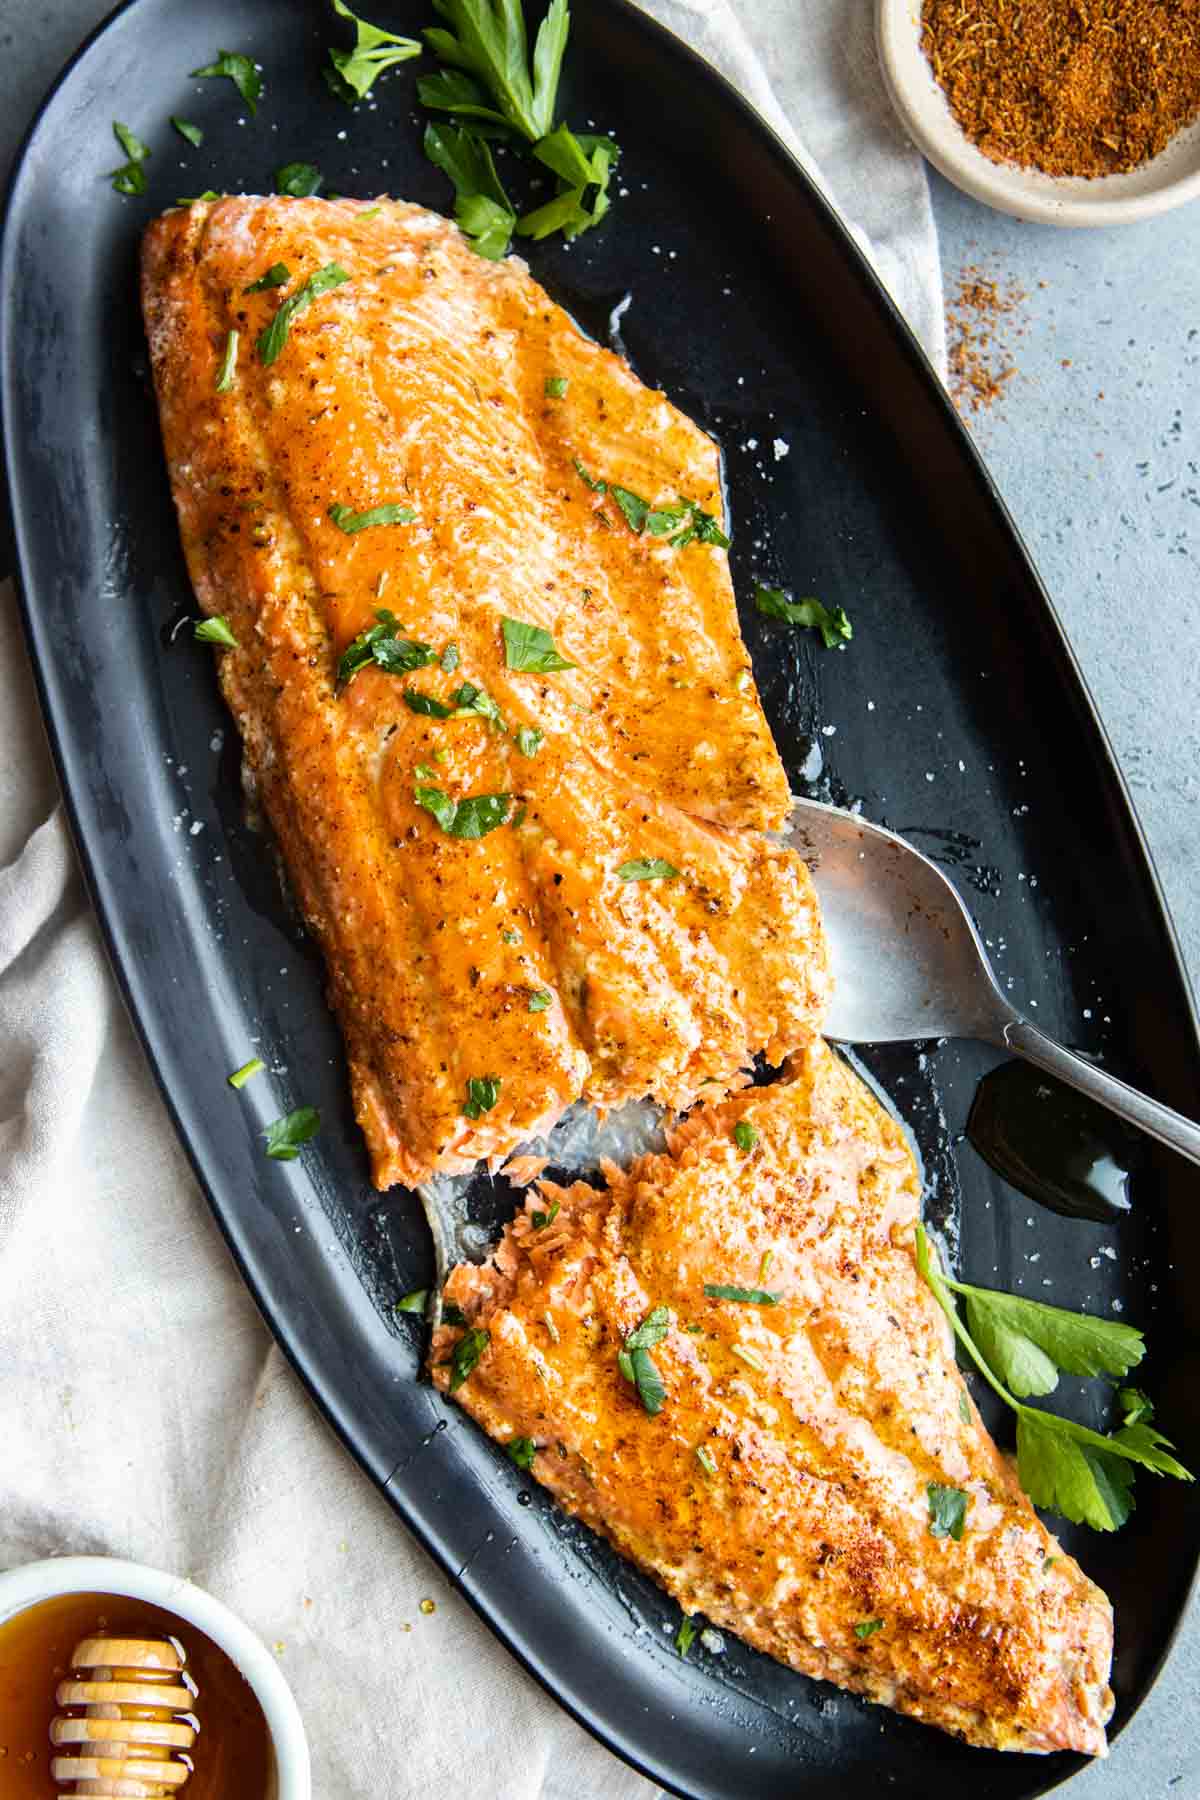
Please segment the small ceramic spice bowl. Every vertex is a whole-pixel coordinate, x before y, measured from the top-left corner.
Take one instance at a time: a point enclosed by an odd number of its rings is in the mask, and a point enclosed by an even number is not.
[[[1142,221],[1200,196],[1200,120],[1179,132],[1156,157],[1128,172],[1092,177],[1050,176],[1036,169],[991,161],[971,142],[955,119],[921,45],[921,0],[877,0],[877,37],[883,77],[893,106],[919,150],[946,178],[973,197],[1001,211],[1032,222],[1065,226],[1108,226]]]

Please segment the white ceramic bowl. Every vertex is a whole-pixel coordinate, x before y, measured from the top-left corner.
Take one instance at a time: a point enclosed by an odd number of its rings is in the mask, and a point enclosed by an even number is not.
[[[274,1753],[274,1785],[262,1800],[312,1800],[312,1784],[308,1746],[297,1705],[275,1661],[256,1635],[220,1602],[185,1579],[127,1561],[99,1556],[72,1556],[41,1561],[0,1573],[0,1624],[44,1600],[73,1593],[106,1593],[141,1600],[168,1610],[197,1627],[228,1654],[256,1694],[265,1715]]]
[[[919,149],[945,177],[967,193],[1001,211],[1034,222],[1070,226],[1104,226],[1141,221],[1200,196],[1200,121],[1180,132],[1156,158],[1129,172],[1092,178],[1048,176],[1040,171],[991,161],[970,142],[954,118],[921,47],[921,0],[877,0],[877,38],[884,81],[895,109]]]

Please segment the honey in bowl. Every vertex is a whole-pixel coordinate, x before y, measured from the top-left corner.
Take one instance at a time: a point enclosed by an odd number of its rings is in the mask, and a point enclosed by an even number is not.
[[[275,1766],[268,1727],[256,1695],[227,1654],[193,1625],[162,1608],[115,1594],[85,1593],[52,1598],[24,1610],[0,1624],[0,1793],[4,1800],[51,1800],[60,1791],[51,1775],[51,1723],[57,1715],[74,1710],[56,1704],[58,1685],[71,1677],[74,1648],[88,1638],[173,1639],[185,1650],[185,1683],[195,1689],[193,1710],[201,1726],[189,1756],[195,1770],[180,1791],[187,1800],[272,1800],[275,1790]]]

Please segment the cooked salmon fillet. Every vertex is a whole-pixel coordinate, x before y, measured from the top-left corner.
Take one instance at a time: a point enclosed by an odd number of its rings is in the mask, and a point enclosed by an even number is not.
[[[609,1167],[606,1188],[543,1185],[531,1193],[489,1265],[456,1267],[445,1290],[466,1316],[467,1328],[440,1328],[431,1350],[432,1374],[492,1436],[532,1456],[531,1472],[567,1507],[658,1580],[689,1613],[698,1612],[784,1662],[990,1748],[1104,1753],[1112,1638],[1110,1603],[1043,1527],[983,1425],[956,1366],[948,1323],[916,1269],[913,1244],[921,1184],[901,1130],[820,1039],[795,1057],[779,1085],[750,1089],[694,1115],[675,1133],[670,1154],[645,1157],[625,1175]],[[661,1307],[669,1310],[666,1334],[649,1352],[665,1390],[653,1415],[617,1363],[628,1336]],[[931,1483],[967,1497],[962,1538],[932,1535]],[[778,1296],[776,1305],[705,1296],[706,1283]]]
[[[246,770],[277,836],[302,909],[321,945],[346,1041],[356,1107],[380,1188],[500,1159],[582,1097],[603,1108],[643,1095],[685,1109],[708,1082],[728,1089],[758,1051],[779,1060],[819,1024],[828,979],[812,883],[795,853],[760,834],[785,822],[788,786],[751,678],[720,534],[723,515],[717,446],[619,358],[584,337],[516,260],[486,262],[444,218],[402,203],[233,198],[171,212],[150,225],[143,248],[143,300],[169,468],[189,570],[203,611],[226,619],[237,645],[219,652],[221,685],[242,733]],[[360,642],[357,673],[338,684],[344,654],[368,630],[387,640],[388,669]]]

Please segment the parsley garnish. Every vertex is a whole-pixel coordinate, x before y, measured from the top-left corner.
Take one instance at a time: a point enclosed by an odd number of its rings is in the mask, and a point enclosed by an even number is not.
[[[417,714],[442,719],[452,717],[452,709],[433,697],[418,690],[405,690],[403,697],[410,710]],[[416,772],[420,775],[426,765],[421,765]],[[426,774],[432,780],[433,770],[429,769]]]
[[[151,153],[148,146],[140,140],[129,127],[118,121],[114,121],[112,129],[128,160],[123,166],[109,173],[114,190],[125,195],[137,196],[146,193],[147,183],[145,171],[142,165]]]
[[[476,251],[492,261],[506,256],[517,219],[500,180],[488,144],[468,132],[449,125],[427,124],[423,141],[426,157],[451,178],[456,193],[455,219]]]
[[[243,289],[243,294],[246,295],[275,288],[286,284],[291,279],[289,267],[280,261],[270,266],[263,276]]]
[[[501,620],[507,668],[514,670],[537,673],[547,673],[568,670],[577,666],[561,656],[554,644],[551,634],[541,627],[506,617]]]
[[[497,1105],[502,1084],[501,1078],[489,1076],[481,1078],[470,1078],[467,1083],[467,1100],[462,1110],[463,1116],[473,1120],[479,1119]]]
[[[717,1474],[717,1465],[711,1453],[706,1446],[702,1444],[696,1448],[695,1453],[696,1458],[704,1472],[710,1478]]]
[[[930,1482],[926,1487],[929,1509],[928,1533],[935,1538],[949,1537],[957,1542],[963,1537],[969,1495],[959,1489]]]
[[[204,138],[203,130],[195,124],[176,116],[171,116],[170,122],[179,134],[195,147],[201,146]]]
[[[349,281],[349,274],[335,262],[324,266],[313,274],[295,293],[283,301],[271,322],[259,336],[257,343],[260,359],[264,365],[273,364],[279,357],[286,343],[293,319],[317,298],[329,291]]]
[[[529,1012],[538,1013],[548,1009],[552,1002],[552,996],[548,990],[534,990],[530,995],[528,1005]]]
[[[570,239],[600,221],[609,209],[609,180],[618,155],[617,146],[606,137],[574,132],[554,121],[556,93],[570,23],[566,0],[552,0],[530,56],[520,0],[434,0],[436,8],[454,29],[427,29],[425,39],[447,67],[418,81],[418,96],[427,108],[455,115],[463,124],[457,128],[434,128],[435,136],[426,135],[426,154],[455,181],[457,219],[479,251],[494,258],[504,254],[513,230],[536,239],[560,229]],[[558,191],[553,199],[520,217],[496,176],[486,138],[525,140],[535,157],[558,177]]]
[[[628,1334],[617,1359],[619,1372],[636,1390],[646,1412],[654,1417],[661,1409],[665,1399],[665,1388],[658,1370],[648,1351],[668,1335],[670,1328],[670,1311],[665,1305],[654,1308],[637,1328]]]
[[[373,663],[389,674],[408,673],[437,661],[432,647],[419,641],[398,636],[403,627],[399,626],[393,613],[387,609],[376,609],[376,625],[367,628],[354,639],[340,658],[336,674],[336,686],[340,692],[359,671]]]
[[[501,126],[535,143],[552,132],[558,83],[569,27],[567,0],[552,0],[538,32],[530,65],[521,0],[433,0],[436,9],[454,29],[430,28],[423,33],[429,46],[451,68],[417,83],[423,105]]]
[[[450,696],[456,710],[450,715],[455,718],[478,716],[487,720],[498,728],[503,729],[503,723],[499,708],[494,700],[482,689],[470,682],[465,682]]]
[[[413,1290],[395,1304],[394,1310],[399,1313],[406,1314],[423,1314],[426,1310],[428,1299],[428,1289]]]
[[[213,63],[190,72],[193,77],[206,78],[228,77],[234,83],[253,116],[256,112],[257,101],[262,91],[261,77],[252,59],[247,55],[219,50],[217,59]]]
[[[783,1294],[762,1289],[746,1288],[721,1284],[705,1283],[703,1290],[706,1297],[733,1302],[763,1306],[778,1306],[781,1302]]]
[[[455,1302],[443,1300],[441,1311],[442,1322],[450,1326],[463,1327],[467,1326],[467,1319],[461,1308]]]
[[[431,813],[443,831],[451,836],[463,839],[478,839],[504,824],[511,796],[506,794],[472,796],[456,801],[439,788],[431,786],[417,786],[414,793],[416,803]]]
[[[310,1105],[295,1110],[283,1117],[272,1122],[265,1133],[267,1156],[276,1160],[292,1160],[297,1157],[300,1145],[308,1141],[316,1135],[320,1126],[320,1113]]]
[[[544,739],[544,734],[539,728],[523,726],[516,731],[516,746],[519,752],[530,759],[536,755]]]
[[[677,878],[681,872],[670,863],[660,858],[636,858],[628,861],[619,866],[616,872],[617,878],[623,882],[637,882],[649,880]]]
[[[878,1618],[862,1620],[854,1625],[855,1636],[861,1640],[865,1640],[884,1628],[885,1620]]]
[[[337,528],[349,536],[367,528],[411,523],[416,517],[414,509],[399,503],[387,503],[357,513],[343,503],[334,503],[327,508],[328,515]]]
[[[209,189],[197,196],[183,197],[176,200],[175,205],[181,207],[190,207],[196,204],[217,201],[222,197],[217,191]]]
[[[773,589],[758,582],[755,592],[755,606],[759,614],[819,630],[825,649],[843,648],[853,638],[853,626],[841,606],[830,610],[814,597],[792,602],[781,589]]]
[[[758,1141],[758,1133],[755,1127],[748,1121],[743,1119],[736,1122],[732,1130],[731,1136],[736,1146],[745,1154],[749,1153]]]
[[[295,161],[282,166],[276,171],[275,180],[276,192],[281,195],[300,198],[317,195],[323,181],[322,174],[316,166],[302,161]]]
[[[477,1365],[490,1339],[490,1335],[486,1329],[476,1327],[467,1331],[456,1343],[451,1355],[443,1365],[452,1368],[448,1385],[450,1393],[454,1393],[466,1381]]]
[[[532,1466],[538,1448],[531,1437],[518,1437],[511,1440],[506,1446],[506,1453],[515,1466],[523,1470],[529,1470]]]
[[[566,377],[546,377],[544,384],[544,395],[549,398],[561,398],[565,396],[568,390],[569,383]]]
[[[445,647],[440,658],[440,666],[444,672],[451,673],[458,669],[460,659],[460,655],[457,643],[451,641]]]
[[[953,1281],[944,1275],[922,1226],[917,1225],[915,1249],[918,1268],[946,1314],[961,1345],[992,1388],[1017,1414],[1017,1478],[1033,1503],[1100,1530],[1119,1529],[1132,1511],[1133,1464],[1190,1482],[1192,1476],[1170,1453],[1171,1443],[1142,1415],[1105,1436],[1062,1416],[1023,1404],[1012,1392],[1045,1394],[1057,1384],[1057,1372],[1123,1374],[1141,1360],[1145,1350],[1141,1333],[1132,1327]],[[974,1322],[970,1331],[959,1316],[954,1294],[963,1294]],[[989,1350],[985,1351],[971,1333],[982,1325]],[[995,1356],[1011,1388],[994,1369],[990,1357]]]
[[[685,1616],[679,1627],[674,1641],[676,1650],[681,1658],[686,1658],[696,1637],[698,1628],[692,1619]]]
[[[677,502],[655,506],[627,488],[590,475],[579,459],[574,458],[574,469],[593,493],[610,494],[634,533],[666,537],[672,547],[682,548],[695,540],[728,549],[731,540],[721,529],[714,518],[693,501],[680,496]]]
[[[237,647],[237,640],[223,615],[218,615],[197,623],[193,634],[197,641],[209,643],[232,648]]]
[[[560,1203],[556,1199],[546,1211],[536,1210],[531,1213],[531,1228],[536,1231],[543,1230],[554,1221],[560,1210]]]
[[[1154,1405],[1141,1390],[1131,1387],[1122,1387],[1117,1391],[1116,1402],[1122,1414],[1122,1424],[1128,1426],[1151,1421],[1154,1415]]]
[[[235,374],[240,334],[237,329],[231,329],[228,334],[224,353],[215,382],[215,392],[225,392],[232,388]]]
[[[351,21],[356,26],[356,40],[353,50],[329,49],[329,66],[324,71],[327,84],[336,96],[351,105],[367,95],[378,75],[393,66],[420,54],[421,46],[416,40],[396,35],[359,18],[340,0],[332,0],[333,9],[341,17]]]
[[[239,1090],[254,1076],[263,1071],[264,1063],[259,1057],[255,1056],[229,1075],[226,1082],[233,1088]]]

